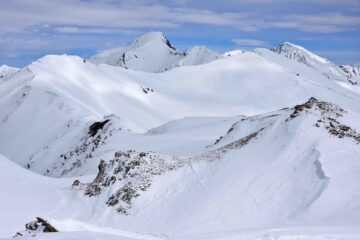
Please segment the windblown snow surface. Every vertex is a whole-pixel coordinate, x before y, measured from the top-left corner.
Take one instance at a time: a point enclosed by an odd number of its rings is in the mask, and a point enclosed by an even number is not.
[[[12,74],[0,83],[0,190],[0,238],[9,239],[17,233],[19,239],[160,239],[192,240],[207,239],[307,239],[360,239],[360,88],[342,68],[298,46],[286,43],[272,50],[234,51],[221,56],[201,47],[196,47],[178,55],[164,56],[164,47],[158,50],[156,46],[165,44],[167,51],[176,51],[163,35],[151,32],[120,51],[133,54],[127,65],[112,66],[118,57],[107,52],[88,61],[76,56],[49,55]],[[40,216],[60,232],[48,233],[28,229],[24,232],[26,223],[33,221]]]

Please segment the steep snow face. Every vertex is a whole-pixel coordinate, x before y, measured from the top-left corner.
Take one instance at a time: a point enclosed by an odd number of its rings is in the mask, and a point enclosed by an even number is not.
[[[207,63],[223,57],[221,55],[203,46],[195,46],[184,52],[179,51],[174,48],[162,32],[149,32],[136,39],[128,46],[121,48],[105,50],[90,58],[90,61],[97,64],[104,63],[115,66],[119,66],[130,69],[148,72],[161,72],[177,67],[182,66],[197,65]]]
[[[0,68],[0,83],[1,85],[2,81],[6,80],[6,79],[11,77],[12,75],[18,71],[20,70],[18,68],[10,67],[6,65],[1,65]]]
[[[177,50],[172,46],[167,38],[160,32],[149,32],[133,41],[129,46],[123,48],[103,51],[92,57],[89,59],[94,63],[105,63],[110,65],[119,66],[135,70],[150,72],[160,72],[166,70],[172,66],[183,57],[183,53]]]
[[[326,59],[319,56],[311,52],[300,46],[287,42],[285,42],[272,49],[271,50],[292,60],[300,62],[308,66],[317,70],[327,77],[327,78],[339,81],[348,81],[348,79],[340,67]]]
[[[347,76],[349,80],[350,81],[354,84],[360,84],[360,67],[355,66],[351,65],[340,65],[339,67],[344,71]]]

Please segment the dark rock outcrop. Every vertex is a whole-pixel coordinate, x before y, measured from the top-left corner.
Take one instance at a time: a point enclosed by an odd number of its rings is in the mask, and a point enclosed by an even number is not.
[[[28,222],[30,223],[25,224],[25,230],[21,232],[17,232],[14,238],[18,237],[27,236],[35,236],[40,233],[47,233],[58,232],[58,230],[47,221],[40,217],[36,217],[36,221]]]

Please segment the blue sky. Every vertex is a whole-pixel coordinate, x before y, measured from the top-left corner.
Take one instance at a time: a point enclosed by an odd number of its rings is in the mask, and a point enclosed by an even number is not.
[[[203,45],[220,52],[236,48],[245,49],[260,47],[270,47],[286,41],[301,45],[310,50],[337,63],[360,63],[360,0],[206,0],[175,0],[171,1],[157,0],[123,0],[119,1],[108,0],[0,0],[0,65],[5,64],[13,66],[22,67],[47,54],[72,54],[88,57],[100,50],[124,45],[128,43],[134,38],[148,31],[162,31],[170,40],[175,47],[182,50],[194,45]]]

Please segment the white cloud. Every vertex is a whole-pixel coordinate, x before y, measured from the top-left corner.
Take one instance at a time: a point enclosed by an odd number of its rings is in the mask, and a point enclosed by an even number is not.
[[[139,34],[139,32],[135,30],[122,29],[110,28],[103,28],[83,27],[65,26],[63,27],[55,27],[54,29],[56,32],[63,33],[71,34],[84,33],[106,34],[113,33],[119,33],[127,35],[130,35]]]
[[[253,9],[248,9],[241,12],[237,11],[233,12],[219,12],[189,8],[170,7],[159,4],[148,5],[134,0],[130,5],[127,1],[115,4],[111,1],[89,1],[73,0],[51,1],[34,0],[30,1],[16,0],[3,2],[0,11],[0,27],[2,33],[9,32],[18,32],[44,25],[56,26],[59,32],[73,33],[94,32],[112,32],[116,29],[155,28],[175,28],[180,26],[185,23],[205,24],[219,26],[227,26],[246,31],[254,31],[267,28],[291,28],[306,31],[330,32],[349,31],[359,26],[360,22],[360,16],[350,16],[339,13],[330,13],[314,14],[310,15],[285,13],[281,16],[272,16],[271,13],[263,14]],[[317,0],[315,1],[321,2],[324,0]],[[100,28],[105,28],[105,30],[100,30]]]
[[[306,14],[288,15],[281,18],[277,21],[269,21],[268,24],[269,27],[284,28],[291,28],[300,30],[308,32],[319,32],[323,33],[340,32],[359,30],[360,22],[360,16],[348,16],[341,13],[323,13],[314,15]]]

